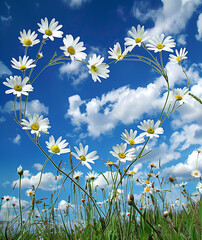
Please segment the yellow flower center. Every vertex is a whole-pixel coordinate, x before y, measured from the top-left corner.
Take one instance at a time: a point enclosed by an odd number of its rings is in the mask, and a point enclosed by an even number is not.
[[[49,29],[48,28],[45,32],[46,35],[51,36],[52,35],[52,31]]]
[[[76,180],[80,178],[79,177],[78,175],[74,177]]]
[[[129,139],[129,144],[132,145],[136,144],[135,143],[135,141],[131,139],[130,141]]]
[[[122,53],[121,55],[120,53],[117,58],[119,59],[123,57]]]
[[[136,43],[138,43],[142,41],[142,38],[139,37],[135,39]]]
[[[135,174],[135,172],[136,171],[132,170],[130,171],[130,175]]]
[[[159,49],[163,49],[164,47],[164,45],[162,44],[158,44],[157,47]]]
[[[91,176],[90,179],[94,180],[96,178],[93,176]]]
[[[56,145],[54,145],[51,147],[51,151],[55,153],[59,153],[60,152],[60,148]]]
[[[113,164],[113,162],[108,162],[107,165],[112,166]]]
[[[149,184],[149,181],[147,180],[143,181],[147,184]]]
[[[32,41],[31,40],[27,38],[27,39],[24,40],[24,44],[28,46],[32,45]]]
[[[25,71],[27,67],[24,65],[23,64],[20,68],[20,70],[24,71],[24,69]]]
[[[80,156],[81,161],[86,161],[86,157],[84,156]]]
[[[90,70],[95,73],[97,71],[97,67],[94,65],[92,65]]]
[[[126,157],[124,153],[119,153],[118,156],[123,159]]]
[[[32,195],[32,191],[30,191],[27,193],[30,197]]]
[[[146,192],[149,192],[150,190],[149,186],[148,188],[147,186],[145,189]]]
[[[19,85],[15,85],[14,88],[14,90],[18,91],[22,91],[22,87]]]
[[[195,172],[194,175],[197,176],[198,176],[198,172]]]
[[[152,128],[148,128],[147,133],[152,134],[154,134],[154,129]]]
[[[180,56],[178,56],[177,58],[176,56],[176,61],[179,62],[183,61],[182,60]]]
[[[71,47],[68,47],[67,51],[68,51],[70,55],[74,55],[75,54],[75,50],[74,47],[70,46]]]
[[[39,129],[39,125],[36,123],[35,123],[31,125],[31,129],[33,130],[37,130],[36,131]]]
[[[180,95],[176,95],[175,98],[178,100],[182,100],[184,98]]]

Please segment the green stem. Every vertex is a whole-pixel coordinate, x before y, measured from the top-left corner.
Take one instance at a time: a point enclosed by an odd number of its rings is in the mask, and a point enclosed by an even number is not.
[[[17,95],[15,95],[14,106],[14,110],[16,120],[17,119],[16,106]]]
[[[21,236],[22,238],[23,230],[23,224],[22,215],[21,200],[21,175],[19,175],[19,202],[20,216],[21,230]]]

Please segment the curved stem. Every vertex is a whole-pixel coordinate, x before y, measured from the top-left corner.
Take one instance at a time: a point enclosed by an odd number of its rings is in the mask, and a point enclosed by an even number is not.
[[[164,77],[166,80],[167,84],[168,90],[167,96],[162,110],[159,120],[160,120],[160,122],[162,117],[166,106],[169,98],[170,90],[169,82],[167,78],[165,78],[165,76]],[[162,124],[161,122],[160,127]]]

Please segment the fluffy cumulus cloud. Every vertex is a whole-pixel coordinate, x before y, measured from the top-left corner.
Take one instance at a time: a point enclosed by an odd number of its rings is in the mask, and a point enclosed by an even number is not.
[[[33,115],[34,113],[47,115],[49,110],[49,108],[42,103],[37,99],[36,99],[27,103],[27,114],[29,114]],[[4,106],[0,106],[0,112],[5,113],[10,113],[14,111],[14,101],[7,101]],[[19,111],[20,109],[20,105],[18,102],[16,105],[16,110]],[[22,102],[22,110],[24,110],[24,102]]]
[[[186,27],[186,25],[188,21],[201,3],[201,1],[199,0],[161,0],[162,2],[162,6],[158,9],[152,9],[148,11],[148,8],[151,8],[150,4],[149,6],[149,1],[135,1],[133,8],[133,15],[139,20],[144,23],[145,21],[149,20],[153,20],[155,26],[151,29],[149,31],[150,36],[155,36],[155,35],[163,33],[168,34],[177,34]]]
[[[58,209],[62,210],[66,210],[68,208],[69,209],[73,209],[75,206],[71,204],[66,202],[65,200],[61,200],[58,204]]]
[[[3,78],[4,77],[12,74],[11,70],[1,61],[0,62],[0,78]]]
[[[197,22],[198,34],[196,35],[196,39],[201,41],[202,39],[202,13],[201,13],[198,18]]]
[[[63,2],[67,4],[72,8],[77,8],[81,7],[84,3],[91,1],[89,0],[63,0]]]
[[[171,174],[176,177],[180,180],[186,180],[193,179],[195,178],[191,176],[191,172],[196,169],[196,168],[202,172],[202,156],[200,153],[199,156],[197,151],[193,151],[184,162],[177,163],[176,165],[172,165],[171,167],[168,167],[163,170],[163,175],[167,175]],[[197,160],[197,155],[198,157],[198,161]]]
[[[50,191],[55,190],[57,187],[58,181],[55,176],[52,172],[47,172],[42,174],[42,179],[39,188],[43,190]],[[42,172],[37,173],[36,175],[32,175],[28,170],[25,170],[23,174],[24,178],[23,176],[21,184],[22,188],[31,188],[32,185],[37,186],[40,179],[41,173]],[[19,180],[17,180],[13,182],[13,186],[18,187],[19,187]]]
[[[114,179],[116,172],[107,171],[104,173],[99,175],[95,181],[94,181],[93,185],[94,187],[98,186],[99,188],[103,188],[107,187],[111,188],[113,184],[112,176],[112,174]],[[120,174],[118,174],[117,177],[117,182],[121,181],[120,180]],[[102,176],[104,175],[105,177]],[[107,182],[106,180],[107,178]]]

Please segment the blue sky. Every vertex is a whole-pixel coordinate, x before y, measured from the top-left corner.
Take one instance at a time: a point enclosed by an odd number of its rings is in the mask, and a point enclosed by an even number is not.
[[[144,119],[153,119],[157,121],[162,108],[165,91],[165,84],[160,76],[143,63],[122,61],[110,65],[110,77],[95,83],[84,64],[69,61],[62,65],[54,66],[45,70],[34,83],[34,91],[29,95],[28,111],[32,114],[36,112],[49,118],[51,127],[50,131],[57,139],[60,135],[67,140],[72,149],[80,143],[89,144],[89,151],[97,150],[100,157],[93,166],[93,170],[105,172],[107,170],[103,163],[102,159],[108,159],[115,160],[109,152],[113,146],[122,142],[120,134],[126,129],[130,130],[131,128],[141,133],[136,126]],[[200,54],[202,39],[202,6],[200,0],[161,0],[144,1],[130,0],[126,1],[116,0],[62,0],[54,1],[50,0],[36,1],[2,1],[0,9],[0,30],[1,34],[0,77],[2,83],[7,76],[20,75],[18,70],[12,68],[10,62],[13,57],[17,59],[24,54],[24,48],[18,39],[20,31],[30,29],[37,32],[38,28],[37,23],[46,17],[50,20],[54,17],[62,26],[63,36],[71,33],[75,39],[78,35],[84,43],[88,57],[94,53],[101,55],[105,58],[104,62],[109,63],[108,51],[117,41],[124,47],[124,39],[132,26],[144,25],[151,37],[162,33],[175,39],[177,50],[184,46],[188,51],[188,59],[183,61],[183,65],[191,81],[190,91],[202,99],[202,80],[201,75],[202,63]],[[191,171],[195,169],[196,157],[196,149],[202,149],[202,106],[194,100],[187,104],[182,106],[179,111],[168,118],[163,125],[164,133],[159,139],[151,139],[148,148],[153,152],[139,163],[138,177],[145,178],[149,163],[157,163],[160,158],[163,166],[162,176],[174,175],[181,181],[194,180],[194,184],[190,183],[190,191],[196,191],[195,186],[196,182],[190,175]],[[0,83],[1,100],[0,105],[1,152],[1,175],[0,196],[18,196],[17,187],[13,192],[12,185],[18,178],[16,170],[20,164],[26,172],[23,185],[23,199],[27,199],[24,193],[38,178],[41,165],[46,159],[32,143],[26,134],[13,120],[13,95],[5,95],[7,87]],[[163,56],[170,81],[172,87],[178,87],[182,88],[186,86],[186,79],[179,66],[169,63],[168,59],[169,53],[164,52]],[[54,42],[47,41],[42,51],[44,56],[38,63],[34,71],[33,76],[47,63],[56,50],[59,56],[63,52],[58,48],[64,45],[61,38],[55,38]],[[55,186],[55,178],[56,171],[49,162],[46,166],[44,180],[40,194],[44,196],[50,196]],[[58,163],[62,160],[67,163],[65,169],[68,173],[69,166],[68,153],[60,156],[55,156],[54,161]],[[34,59],[39,44],[28,50],[28,56]],[[42,146],[46,149],[45,142],[48,136],[42,135],[40,139]],[[142,49],[136,46],[134,50],[136,54],[145,54]],[[77,169],[85,173],[89,170],[84,166]],[[199,161],[198,169],[202,172],[202,161]],[[38,38],[42,40],[42,34],[38,32]],[[78,160],[74,159],[74,164],[78,164]],[[201,155],[198,160],[202,160]]]

